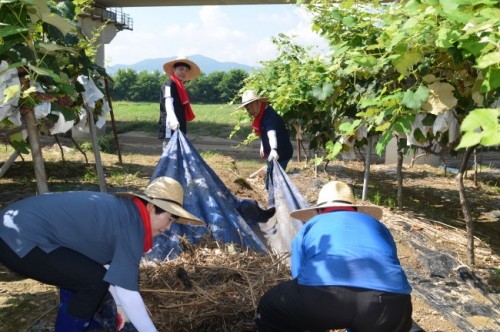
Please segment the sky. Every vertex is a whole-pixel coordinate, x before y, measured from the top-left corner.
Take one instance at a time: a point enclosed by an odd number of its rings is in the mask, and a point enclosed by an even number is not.
[[[261,61],[269,60],[277,56],[277,49],[270,39],[282,33],[295,37],[297,43],[305,46],[316,45],[324,49],[326,44],[322,38],[312,32],[308,13],[296,5],[283,4],[281,5],[250,5],[196,6],[138,7],[124,7],[123,11],[133,19],[133,31],[125,30],[118,32],[117,36],[105,48],[105,66],[112,66],[118,64],[130,65],[145,59],[186,56],[198,54],[223,62],[235,62],[255,67]]]

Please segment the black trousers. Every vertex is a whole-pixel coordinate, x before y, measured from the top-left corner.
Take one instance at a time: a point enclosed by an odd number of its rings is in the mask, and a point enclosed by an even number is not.
[[[314,330],[347,329],[351,332],[409,332],[412,325],[412,311],[411,296],[357,288],[330,286],[307,286],[299,285],[296,280],[290,280],[279,284],[270,289],[261,299],[257,311],[256,323],[259,332],[281,331],[285,332]]]
[[[21,259],[0,237],[0,262],[17,274],[48,284],[68,289],[75,293],[68,305],[68,313],[76,317],[83,318],[91,318],[99,307],[109,288],[109,284],[103,280],[105,274],[107,270],[104,266],[73,250],[61,247],[47,254],[37,246],[25,256]]]

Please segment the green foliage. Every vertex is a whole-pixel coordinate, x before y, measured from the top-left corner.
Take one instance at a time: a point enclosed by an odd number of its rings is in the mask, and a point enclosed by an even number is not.
[[[79,143],[80,149],[85,152],[92,152],[93,150],[92,142],[88,141],[84,141],[84,142]]]
[[[208,150],[204,151],[203,150],[200,154],[204,159],[211,158],[209,157],[214,157],[220,155],[220,154],[214,151]]]
[[[99,150],[102,152],[109,153],[111,154],[116,153],[116,146],[115,142],[114,137],[110,136],[102,136],[104,137],[100,137],[99,142],[98,140]]]
[[[377,191],[374,195],[372,199],[373,203],[376,205],[381,205],[381,201],[382,199],[380,193]]]
[[[244,80],[248,75],[245,71],[238,69],[234,69],[227,72],[214,72],[208,75],[202,74],[195,79],[186,83],[186,88],[188,91],[191,103],[221,104],[220,103],[230,102],[242,87]],[[162,84],[167,78],[166,74],[155,71],[151,73],[144,71],[138,73],[131,69],[119,69],[113,76],[110,92],[113,99],[123,101],[159,102],[160,96],[160,88]]]
[[[268,98],[277,111],[282,114],[292,130],[300,128],[311,143],[311,149],[327,149],[329,159],[342,152],[340,141],[367,140],[358,136],[362,127],[368,129],[368,135],[378,134],[377,153],[382,154],[393,135],[415,135],[407,140],[421,145],[440,144],[454,147],[458,143],[445,131],[424,133],[420,130],[411,130],[411,123],[419,120],[416,114],[428,114],[425,119],[431,127],[438,117],[453,111],[452,119],[461,121],[475,110],[487,107],[500,97],[500,10],[494,2],[487,0],[454,1],[416,0],[393,3],[343,1],[339,3],[321,0],[297,1],[313,14],[313,28],[329,42],[330,53],[321,57],[312,54],[310,50],[294,44],[288,36],[280,35],[274,39],[280,53],[276,59],[262,63],[265,67],[250,74],[244,88],[252,88]],[[481,122],[481,139],[475,134],[470,134],[469,126],[461,127],[468,145],[471,137],[478,144],[495,144],[499,119],[495,118],[492,125]],[[478,121],[486,121],[485,117],[477,117]]]
[[[97,66],[94,62],[95,47],[94,43],[99,34],[99,30],[95,32],[93,39],[89,39],[82,35],[78,27],[78,15],[93,2],[89,0],[69,1],[14,0],[9,1],[3,0],[0,4],[0,68],[0,76],[9,88],[6,94],[0,96],[0,103],[4,103],[13,98],[11,92],[15,91],[15,98],[19,98],[13,103],[12,118],[21,113],[32,112],[36,106],[44,102],[51,102],[53,110],[63,114],[67,120],[77,119],[83,102],[81,94],[83,87],[77,80],[78,76],[83,75],[94,79],[107,76],[103,68]],[[2,120],[1,128],[7,128],[20,125],[18,123]],[[39,127],[41,133],[46,133],[46,128]],[[95,111],[98,115],[101,110],[96,107]],[[39,126],[44,126],[42,120]]]
[[[423,86],[419,86],[416,92],[414,92],[411,90],[407,90],[404,94],[403,98],[401,101],[402,104],[410,109],[417,110],[421,109],[423,103],[427,101],[429,96],[429,90],[427,87]]]
[[[219,95],[219,99],[216,103],[227,103],[231,101],[244,86],[244,81],[248,76],[247,72],[240,69],[235,69],[229,71],[223,75],[221,81],[217,84],[217,88]]]
[[[477,145],[490,146],[495,146],[500,145],[500,124],[499,120],[500,114],[500,108],[495,109],[476,109],[467,116],[462,123],[461,129],[464,133],[460,145],[456,148],[465,148]]]
[[[124,171],[114,171],[110,176],[111,181],[116,185],[123,186],[132,181],[133,182],[137,181],[137,177],[138,178],[140,174],[138,171],[132,174],[128,171],[126,170]]]
[[[97,172],[96,171],[94,167],[95,166],[88,166],[85,173],[82,178],[82,181],[85,182],[93,183],[98,182]]]

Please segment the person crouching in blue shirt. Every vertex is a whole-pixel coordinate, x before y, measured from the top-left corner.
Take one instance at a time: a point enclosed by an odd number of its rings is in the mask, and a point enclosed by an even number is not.
[[[408,332],[412,326],[412,317],[411,288],[398,258],[395,242],[387,227],[378,220],[382,217],[382,210],[374,206],[364,206],[355,204],[353,192],[349,185],[340,181],[333,181],[326,184],[320,191],[316,206],[309,208],[292,211],[291,217],[301,220],[305,223],[293,240],[291,252],[291,271],[293,280],[282,282],[266,292],[261,299],[257,309],[256,324],[259,332],[278,331],[322,331],[330,329],[347,329],[351,332]]]

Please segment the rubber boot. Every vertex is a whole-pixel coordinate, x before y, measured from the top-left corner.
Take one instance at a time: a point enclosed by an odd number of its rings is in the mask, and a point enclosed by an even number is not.
[[[84,332],[87,328],[89,324],[90,319],[84,319],[75,317],[70,315],[67,311],[68,304],[74,293],[66,289],[60,288],[60,301],[57,315],[55,325],[55,332]]]

